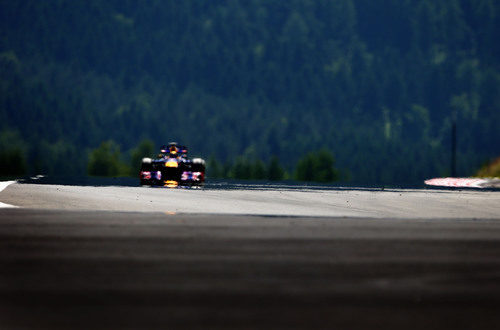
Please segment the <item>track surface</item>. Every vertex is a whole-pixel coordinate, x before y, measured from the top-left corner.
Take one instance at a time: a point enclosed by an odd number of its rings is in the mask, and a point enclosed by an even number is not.
[[[172,190],[139,188],[47,186],[13,184],[0,193],[0,201],[21,207],[0,209],[0,329],[96,329],[264,329],[367,329],[493,329],[500,327],[500,196],[498,192],[384,191],[296,191],[258,190],[246,191]],[[206,209],[205,214],[185,213],[190,210],[186,199],[193,203],[192,213]],[[302,216],[311,210],[322,217]],[[156,212],[142,212],[150,207]]]
[[[388,217],[405,218],[500,218],[500,191],[396,190],[351,190],[275,189],[266,189],[264,185],[259,189],[224,190],[220,189],[175,189],[140,187],[125,187],[107,186],[103,187],[27,184],[12,184],[0,193],[0,201],[12,205],[26,208],[47,209],[152,212],[254,215],[295,216],[364,217],[384,218]]]

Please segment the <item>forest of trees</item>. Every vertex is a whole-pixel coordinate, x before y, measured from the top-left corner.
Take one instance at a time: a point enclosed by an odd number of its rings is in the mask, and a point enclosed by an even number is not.
[[[234,161],[227,161],[223,163],[214,156],[209,157],[206,175],[211,179],[223,179],[227,178],[245,180],[280,181],[293,179],[300,181],[311,181],[325,183],[333,182],[339,179],[339,172],[335,167],[335,160],[333,156],[328,150],[324,149],[316,153],[309,153],[299,160],[296,170],[290,174],[283,168],[276,156],[271,157],[268,164],[264,163],[260,158],[252,159],[242,156],[237,157]],[[144,140],[135,148],[131,151],[130,164],[124,162],[118,145],[113,140],[105,141],[97,148],[90,152],[87,170],[90,176],[104,176],[119,177],[128,176],[137,177],[140,170],[142,157],[155,157],[154,146],[153,142],[149,140]]]
[[[131,163],[140,156],[140,142],[150,138],[155,148],[170,141],[177,141],[188,146],[191,154],[235,165],[245,159],[256,159],[266,166],[277,160],[288,174],[313,167],[304,160],[308,154],[323,150],[335,160],[335,166],[355,183],[378,184],[421,182],[426,178],[450,174],[451,125],[455,120],[457,128],[457,175],[471,175],[484,163],[500,155],[500,2],[493,0],[315,0],[182,1],[92,0],[0,1],[0,162],[2,175],[17,175],[22,172],[74,175],[95,171],[90,166],[97,149],[106,148],[110,153],[120,151],[121,162]]]

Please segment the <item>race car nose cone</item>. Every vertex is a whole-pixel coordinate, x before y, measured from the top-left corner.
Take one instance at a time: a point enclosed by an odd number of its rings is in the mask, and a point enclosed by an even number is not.
[[[168,161],[165,163],[165,167],[176,167],[174,168],[178,167],[178,162],[176,161]]]

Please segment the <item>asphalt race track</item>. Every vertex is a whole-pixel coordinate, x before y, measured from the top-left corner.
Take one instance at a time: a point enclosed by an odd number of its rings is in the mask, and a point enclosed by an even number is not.
[[[385,329],[494,329],[500,326],[500,191],[455,191],[435,190],[283,189],[156,189],[140,187],[85,187],[13,183],[0,193],[0,329]]]
[[[359,217],[382,218],[392,217],[399,218],[464,218],[468,218],[500,219],[500,191],[409,190],[351,189],[319,190],[306,187],[300,189],[275,186],[268,189],[264,186],[247,189],[244,185],[237,189],[176,189],[141,187],[99,186],[80,186],[37,184],[11,184],[0,193],[0,202],[25,208],[68,210],[154,212],[179,213],[288,216]]]

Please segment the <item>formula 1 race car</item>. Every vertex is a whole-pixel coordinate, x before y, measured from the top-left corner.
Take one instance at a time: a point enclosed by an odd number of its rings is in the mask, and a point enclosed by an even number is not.
[[[198,186],[203,184],[205,179],[205,161],[200,158],[195,158],[191,160],[187,158],[187,148],[172,142],[161,147],[160,153],[156,159],[148,158],[143,158],[140,173],[140,181],[141,185],[159,186],[175,187],[179,185],[188,186]]]

